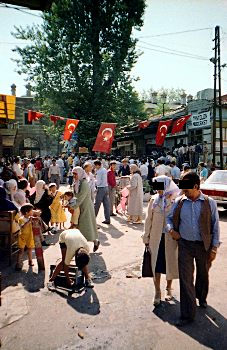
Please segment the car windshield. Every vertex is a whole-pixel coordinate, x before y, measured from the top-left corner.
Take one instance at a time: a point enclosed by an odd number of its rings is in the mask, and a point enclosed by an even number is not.
[[[206,181],[206,183],[210,183],[223,184],[227,185],[227,171],[216,171],[218,172],[213,172],[210,176]]]

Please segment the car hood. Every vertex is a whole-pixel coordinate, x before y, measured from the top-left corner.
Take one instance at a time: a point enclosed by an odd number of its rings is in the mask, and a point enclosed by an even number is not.
[[[223,184],[209,183],[204,183],[200,185],[200,189],[202,190],[204,189],[211,190],[215,190],[219,191],[222,190],[227,191],[227,185]]]

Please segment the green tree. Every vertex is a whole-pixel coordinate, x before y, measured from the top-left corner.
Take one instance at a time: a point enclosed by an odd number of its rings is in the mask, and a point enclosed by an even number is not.
[[[132,38],[132,29],[138,29],[142,26],[146,0],[60,0],[53,4],[50,12],[43,14],[43,25],[24,28],[18,27],[13,35],[18,39],[28,40],[32,43],[23,48],[18,47],[14,50],[21,56],[17,61],[18,67],[18,72],[27,76],[27,80],[33,83],[33,88],[36,94],[39,106],[47,113],[62,115],[68,117],[75,117],[87,123],[79,123],[80,144],[92,145],[101,121],[114,122],[124,125],[128,121],[144,118],[143,105],[132,86],[131,70],[138,57],[136,50],[136,40]]]

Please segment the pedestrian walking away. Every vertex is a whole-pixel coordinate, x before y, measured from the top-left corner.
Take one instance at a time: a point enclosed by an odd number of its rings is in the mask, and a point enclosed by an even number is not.
[[[105,221],[102,222],[109,225],[110,223],[110,204],[109,193],[107,177],[107,171],[102,165],[101,161],[99,160],[95,160],[94,163],[96,170],[96,181],[97,191],[95,203],[95,215],[97,216],[101,205],[103,202]]]

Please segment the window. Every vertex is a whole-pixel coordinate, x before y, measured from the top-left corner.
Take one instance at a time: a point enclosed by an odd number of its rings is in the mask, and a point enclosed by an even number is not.
[[[24,114],[24,125],[32,125],[32,120],[31,123],[28,119],[28,114],[26,111]]]

